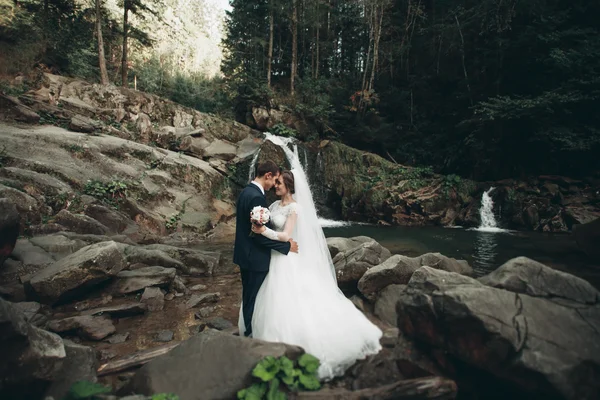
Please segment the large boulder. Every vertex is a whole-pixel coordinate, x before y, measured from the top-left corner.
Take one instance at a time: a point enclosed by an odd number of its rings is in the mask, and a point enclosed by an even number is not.
[[[20,217],[15,204],[8,200],[9,199],[0,198],[0,268],[8,256],[12,253],[19,235],[20,225]]]
[[[55,399],[64,399],[72,385],[78,381],[97,382],[96,372],[97,364],[95,352],[93,348],[74,343],[68,340],[64,340],[64,346],[66,353],[66,360],[58,373],[57,377],[45,394],[46,397],[50,396]]]
[[[600,246],[597,244],[600,243],[600,218],[598,218],[593,221],[583,224],[573,226],[573,233],[580,249],[581,249],[591,258],[597,261],[600,261]]]
[[[72,254],[60,260],[36,274],[29,282],[31,286],[43,302],[52,303],[77,295],[90,287],[98,284],[116,276],[125,266],[125,260],[117,244],[111,240],[87,246]]]
[[[385,260],[391,256],[390,251],[382,246],[374,240],[365,242],[355,247],[337,254],[333,259],[339,287],[347,291],[355,291],[357,283],[362,277],[366,271],[375,266],[380,264]]]
[[[517,292],[487,286],[477,280],[458,274],[424,266],[417,270],[413,275],[397,304],[398,324],[400,330],[417,341],[444,352],[452,360],[460,360],[460,364],[483,370],[505,382],[509,382],[521,391],[554,398],[575,399],[594,399],[600,397],[600,304],[578,304],[578,296],[569,300],[573,302],[565,306],[541,297],[536,297],[524,294],[521,286]],[[546,293],[561,293],[568,296],[561,288],[551,288]],[[549,285],[552,280],[544,280],[544,285]],[[521,274],[519,280],[527,275]]]
[[[94,219],[84,215],[73,214],[63,208],[55,217],[55,222],[63,226],[76,233],[84,234],[105,235],[111,230]]]
[[[111,291],[117,294],[126,294],[133,293],[144,290],[148,287],[168,287],[172,283],[176,276],[176,270],[173,268],[165,268],[158,266],[154,266],[150,267],[144,267],[130,271],[122,271],[117,274],[117,279],[111,286]]]
[[[383,321],[395,326],[397,325],[397,312],[396,305],[398,301],[402,296],[406,288],[406,285],[390,284],[381,291],[378,296],[374,306],[374,314]]]
[[[0,362],[0,398],[7,399],[41,398],[48,385],[58,377],[66,357],[65,347],[62,340],[58,335],[42,330],[27,323],[23,314],[11,303],[0,299],[0,351],[2,355],[2,362]]]
[[[84,338],[92,340],[101,340],[110,335],[116,332],[116,330],[110,318],[102,316],[97,317],[95,316],[86,315],[82,316],[69,317],[62,319],[50,321],[48,324],[48,329],[57,333],[63,333],[72,332],[76,333]]]
[[[154,359],[140,369],[123,392],[150,395],[157,393],[176,393],[181,399],[192,400],[230,399],[236,397],[236,393],[252,383],[252,369],[266,356],[297,358],[303,353],[302,349],[281,343],[272,343],[236,336],[211,329],[207,329],[201,333],[192,337],[168,353]]]
[[[428,266],[436,269],[468,275],[472,274],[473,270],[466,261],[447,257],[439,253],[429,253],[413,258],[401,255],[395,255],[389,258],[382,263],[366,271],[358,283],[358,288],[365,297],[372,299],[376,297],[377,293],[387,286],[393,284],[407,284],[415,271],[422,266]]]
[[[330,237],[326,239],[329,251],[332,259],[339,253],[348,251],[357,247],[363,243],[373,241],[374,239],[364,236],[360,236],[351,238],[339,237]]]
[[[592,305],[600,302],[599,293],[589,282],[564,272],[558,271],[526,257],[518,257],[507,262],[491,273],[479,279],[480,282],[488,286],[504,289],[516,293],[520,293],[535,297],[545,298],[552,301],[567,302],[573,302]]]

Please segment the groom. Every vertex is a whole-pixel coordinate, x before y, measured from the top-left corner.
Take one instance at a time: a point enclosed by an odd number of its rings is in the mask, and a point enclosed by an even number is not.
[[[299,248],[295,241],[284,242],[274,241],[261,235],[250,235],[251,231],[250,213],[255,206],[267,207],[265,192],[273,187],[280,176],[281,169],[272,161],[268,160],[258,166],[255,179],[243,190],[237,201],[236,232],[234,251],[234,263],[240,266],[243,290],[243,315],[245,326],[244,336],[252,336],[252,318],[256,297],[261,286],[268,273],[272,249],[286,255],[291,251],[297,253]]]

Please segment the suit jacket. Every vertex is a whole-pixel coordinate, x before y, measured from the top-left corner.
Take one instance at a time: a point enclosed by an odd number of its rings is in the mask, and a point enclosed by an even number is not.
[[[252,209],[257,206],[261,206],[267,208],[266,197],[256,185],[251,183],[245,188],[244,188],[238,199],[236,209],[236,233],[234,249],[234,263],[238,265],[241,269],[245,269],[253,271],[268,271],[271,257],[271,250],[275,250],[287,256],[291,246],[289,242],[280,242],[269,239],[262,235],[257,234],[250,236],[251,229],[250,214]]]

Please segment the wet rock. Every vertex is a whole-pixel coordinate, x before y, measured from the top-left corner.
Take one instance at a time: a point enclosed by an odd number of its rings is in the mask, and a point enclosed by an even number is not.
[[[176,275],[176,276],[173,280],[170,286],[170,291],[175,292],[177,292],[186,293],[190,291],[187,289],[183,280],[180,275]]]
[[[192,295],[190,299],[186,302],[186,306],[188,309],[196,307],[203,304],[209,303],[213,303],[219,301],[220,297],[220,292],[214,293],[207,293],[199,295]]]
[[[143,290],[148,287],[168,287],[176,277],[176,270],[172,268],[166,268],[155,266],[151,267],[142,268],[132,271],[121,271],[117,276],[117,280],[112,284],[110,289],[115,293],[122,294],[132,293]]]
[[[164,300],[164,295],[160,288],[156,287],[147,287],[144,291],[140,301],[147,306],[149,311],[159,311],[163,310],[164,306],[165,298]]]
[[[32,278],[29,283],[44,303],[54,303],[67,297],[80,295],[82,291],[116,276],[125,266],[125,261],[116,243],[112,242],[103,242],[85,247],[74,253],[58,261],[41,271]]]
[[[107,317],[99,316],[100,317],[90,316],[76,316],[48,322],[48,330],[58,333],[64,333],[73,332],[87,339],[99,341],[116,332],[116,330],[111,320]]]
[[[198,284],[191,287],[190,288],[191,291],[202,291],[207,289],[207,286],[202,284]]]
[[[462,274],[470,275],[474,272],[465,260],[457,260],[445,256],[439,253],[428,253],[421,256],[413,258],[400,255],[394,255],[382,263],[367,270],[358,283],[358,288],[365,297],[373,299],[379,291],[391,284],[407,284],[414,272],[422,266],[426,266],[450,272],[454,272]]]

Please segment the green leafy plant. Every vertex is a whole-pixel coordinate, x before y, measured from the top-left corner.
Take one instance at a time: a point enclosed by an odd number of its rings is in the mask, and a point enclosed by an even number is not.
[[[84,193],[97,198],[112,206],[116,206],[120,202],[126,198],[128,187],[126,183],[118,180],[113,180],[105,183],[97,180],[88,180],[83,189]]]
[[[162,393],[158,394],[155,394],[151,396],[151,400],[180,400],[179,396],[176,395],[171,393]]]
[[[101,394],[109,393],[111,390],[110,388],[100,384],[87,381],[78,381],[73,384],[67,393],[63,400],[77,400],[92,399]]]
[[[304,354],[295,362],[284,356],[277,358],[269,356],[260,361],[252,371],[252,375],[261,381],[254,383],[248,388],[240,390],[237,394],[238,400],[283,400],[287,399],[287,395],[281,388],[282,384],[286,386],[288,391],[295,392],[302,390],[319,390],[321,386],[317,376],[317,372],[320,362],[317,358],[309,354]]]
[[[287,126],[281,123],[279,123],[275,125],[270,129],[270,132],[276,135],[286,137],[291,137],[293,138],[297,136],[297,132],[295,129],[287,127]]]

